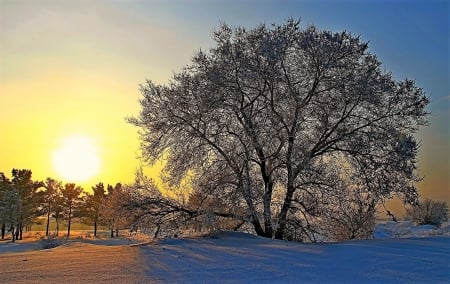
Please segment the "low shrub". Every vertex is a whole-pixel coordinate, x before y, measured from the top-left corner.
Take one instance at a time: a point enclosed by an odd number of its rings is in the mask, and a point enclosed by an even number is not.
[[[440,201],[435,201],[428,198],[414,206],[412,206],[406,209],[406,218],[413,221],[419,225],[434,225],[440,227],[442,223],[448,221],[448,206],[446,202]]]
[[[50,235],[50,236],[42,238],[40,241],[41,248],[44,249],[49,249],[57,247],[61,245],[62,243],[62,241],[53,236]]]

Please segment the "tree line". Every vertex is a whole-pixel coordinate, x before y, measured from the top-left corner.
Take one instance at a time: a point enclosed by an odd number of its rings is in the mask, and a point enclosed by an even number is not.
[[[86,224],[94,226],[94,236],[97,236],[98,225],[108,226],[111,236],[117,235],[122,221],[116,210],[123,188],[119,182],[115,186],[109,185],[105,186],[101,182],[92,187],[92,193],[84,191],[81,187],[73,183],[65,183],[49,177],[44,181],[36,181],[32,179],[32,171],[28,169],[13,169],[10,178],[0,171],[0,214],[1,238],[4,239],[7,232],[11,233],[13,242],[22,239],[24,229],[29,228],[40,218],[45,217],[45,235],[49,237],[51,219],[55,220],[56,226],[55,235],[59,235],[60,225],[63,221],[67,226],[67,238],[69,238],[71,227],[75,218]]]

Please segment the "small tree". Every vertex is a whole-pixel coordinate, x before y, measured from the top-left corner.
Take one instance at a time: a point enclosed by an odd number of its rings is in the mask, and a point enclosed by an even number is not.
[[[407,218],[412,220],[420,225],[425,225],[430,224],[439,227],[443,224],[441,223],[448,221],[448,206],[446,202],[440,201],[435,201],[428,198],[414,206],[408,207],[406,210],[406,214]]]
[[[20,198],[19,208],[19,212],[16,227],[16,239],[22,239],[23,227],[30,226],[34,218],[38,217],[41,213],[40,209],[43,199],[43,192],[38,190],[43,186],[43,182],[32,181],[32,171],[25,169],[12,169],[12,177],[11,181],[13,189],[17,191]]]
[[[11,189],[11,184],[9,180],[4,174],[3,172],[0,172],[0,215],[1,235],[1,239],[3,240],[5,236],[7,223],[9,225],[8,211],[9,211],[7,208],[9,204],[9,201],[8,194]]]
[[[4,239],[7,229],[11,232],[12,236],[12,242],[16,241],[16,232],[18,232],[18,226],[17,226],[19,222],[20,210],[22,203],[18,190],[14,188],[12,182],[2,173],[0,173],[0,212],[1,234],[1,238]]]
[[[59,228],[61,220],[65,219],[64,218],[65,207],[64,206],[64,200],[62,195],[60,191],[59,194],[56,195],[54,201],[54,205],[53,209],[52,216],[55,220],[56,225],[55,232],[56,236],[60,235],[59,234]]]
[[[75,210],[77,210],[80,204],[81,200],[82,200],[80,196],[82,192],[82,188],[73,183],[66,183],[64,187],[61,191],[63,204],[64,206],[65,216],[68,222],[67,238],[69,238],[70,234],[71,225],[72,217],[74,216]]]
[[[122,205],[127,203],[130,197],[131,192],[130,192],[129,188],[122,186],[119,182],[115,186],[109,185],[107,187],[108,192],[103,201],[100,207],[99,215],[101,216],[100,221],[108,225],[110,230],[110,237],[113,238],[114,236],[118,237],[120,227],[121,228],[126,227],[132,223],[128,220],[134,214],[133,211],[122,210],[124,209]]]
[[[50,217],[53,215],[56,215],[55,212],[58,211],[58,201],[60,193],[62,188],[62,184],[61,182],[51,178],[47,178],[44,184],[44,186],[46,189],[43,196],[43,203],[44,201],[43,209],[43,213],[45,213],[47,218],[46,225],[46,236],[50,235],[49,234]]]
[[[102,204],[105,202],[105,189],[103,183],[99,183],[92,187],[93,194],[87,194],[85,202],[85,210],[84,215],[93,223],[94,229],[94,238],[97,234],[98,225],[101,219],[100,217]]]

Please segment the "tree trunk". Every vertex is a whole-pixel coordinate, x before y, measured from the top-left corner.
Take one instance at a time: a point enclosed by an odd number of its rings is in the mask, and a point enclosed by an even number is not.
[[[268,237],[273,237],[271,236],[272,235],[268,236],[261,225],[260,220],[259,222],[258,216],[252,202],[248,202],[250,213],[251,211],[252,220],[251,222],[254,227],[255,231],[258,236]]]
[[[94,221],[94,236],[96,239],[97,235],[97,221]]]
[[[55,218],[56,224],[56,237],[58,237],[59,233],[59,219],[57,218]]]
[[[4,223],[2,223],[1,228],[1,239],[4,240],[6,229],[6,224]]]
[[[14,231],[15,236],[15,240],[18,240],[19,236],[19,225],[17,225]]]
[[[15,237],[15,232],[13,224],[12,226],[11,224],[10,229],[12,236],[12,242],[15,242],[16,238]]]
[[[158,225],[156,230],[154,234],[154,238],[156,239],[159,233],[160,229],[160,225]]]
[[[273,183],[270,179],[270,177],[268,177],[268,179],[265,183],[265,191],[263,203],[264,203],[264,211],[263,216],[264,214],[264,218],[265,236],[272,238],[273,234],[272,221],[271,211],[271,207],[270,209],[271,204],[273,188]]]
[[[22,239],[23,235],[23,224],[20,224],[18,232],[19,236],[19,239],[22,240],[23,238]]]
[[[252,222],[252,224],[254,227],[256,234],[259,236],[271,238],[271,236],[268,236],[262,227],[258,219],[254,219]]]
[[[246,202],[252,220],[251,222],[254,227],[255,231],[258,236],[268,237],[265,232],[260,223],[256,209],[254,205],[252,196],[251,191],[251,184],[249,176],[250,176],[250,170],[247,164],[246,171],[246,175],[247,177],[243,180],[241,181],[240,186],[242,186],[242,193],[243,197]]]
[[[292,199],[295,189],[295,188],[292,183],[288,182],[290,183],[287,188],[287,192],[285,198],[282,208],[278,216],[278,228],[275,234],[275,239],[283,239],[286,228],[287,222],[287,214],[291,206]]]
[[[72,208],[70,205],[69,209],[68,222],[68,223],[67,239],[69,238],[70,234],[71,222],[71,218]]]
[[[50,216],[50,208],[48,208],[47,218],[46,231],[46,236],[50,235],[49,234],[49,230]]]

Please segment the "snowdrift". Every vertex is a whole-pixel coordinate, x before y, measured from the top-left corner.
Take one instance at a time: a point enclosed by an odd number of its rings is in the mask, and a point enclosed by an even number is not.
[[[336,243],[305,244],[274,240],[236,232],[222,232],[212,237],[192,239],[169,239],[161,241],[154,245],[142,247],[147,264],[147,276],[150,281],[162,282],[199,283],[349,283],[450,283],[450,236],[429,236],[437,233],[436,228],[424,226],[413,226],[412,223],[400,224],[389,223],[378,225],[373,240],[359,240]]]

